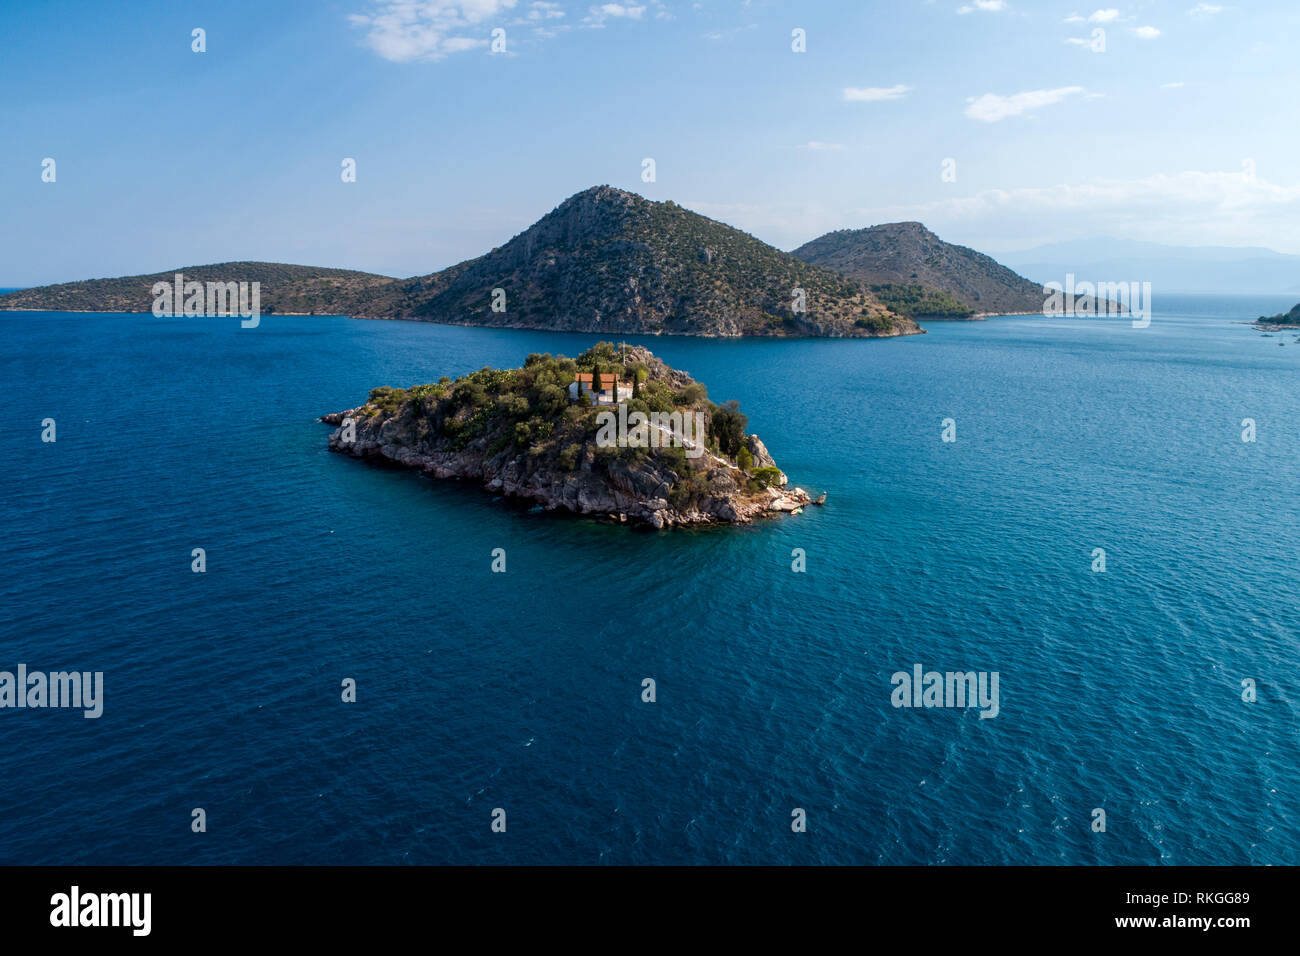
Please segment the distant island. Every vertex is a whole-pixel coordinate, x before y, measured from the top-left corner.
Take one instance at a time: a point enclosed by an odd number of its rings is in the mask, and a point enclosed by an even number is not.
[[[117,312],[150,312],[154,301],[150,290],[156,282],[170,282],[177,271],[198,282],[260,282],[262,312],[415,319],[448,324],[616,334],[675,334],[717,337],[883,337],[922,333],[913,320],[892,310],[863,283],[782,252],[748,234],[669,202],[656,202],[606,185],[577,193],[506,244],[474,259],[428,275],[403,280],[363,272],[252,262],[190,267],[157,274],[44,286],[0,296],[0,309]]]
[[[361,318],[410,319],[449,324],[611,334],[674,334],[716,337],[887,337],[922,333],[918,318],[977,318],[987,314],[1042,312],[1044,289],[976,251],[944,242],[919,223],[896,223],[828,233],[787,254],[737,229],[669,202],[655,202],[608,185],[578,192],[500,248],[435,273],[404,279],[358,271],[250,261],[184,267],[154,274],[49,285],[0,295],[0,310],[137,313],[153,310],[153,287],[182,274],[187,283],[259,283],[262,314],[346,315]]]
[[[390,277],[350,270],[250,261],[240,261],[180,268],[161,273],[106,279],[96,279],[21,289],[0,296],[0,310],[118,313],[150,313],[156,300],[152,290],[156,283],[172,283],[177,273],[182,273],[185,280],[206,284],[234,281],[258,282],[261,286],[261,309],[263,313],[347,315],[346,306],[361,300],[376,288],[397,281]]]
[[[1269,317],[1261,316],[1255,321],[1254,326],[1260,329],[1300,329],[1300,303],[1287,312]]]
[[[323,416],[322,421],[336,427],[329,437],[329,450],[369,462],[418,470],[431,477],[470,479],[499,495],[532,501],[541,508],[660,528],[743,522],[824,502],[792,487],[757,435],[746,433],[748,421],[734,400],[720,405],[710,402],[705,387],[683,371],[672,369],[645,348],[601,342],[576,358],[531,353],[520,369],[484,369],[461,377],[408,388],[378,387],[356,408]]]

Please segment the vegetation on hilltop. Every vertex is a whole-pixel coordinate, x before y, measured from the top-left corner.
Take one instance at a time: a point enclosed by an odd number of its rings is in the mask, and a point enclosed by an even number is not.
[[[1291,328],[1300,328],[1300,303],[1287,312],[1269,317],[1262,316],[1256,321],[1256,325]]]
[[[880,283],[871,285],[871,290],[882,303],[895,312],[913,319],[928,317],[968,318],[974,315],[975,311],[950,294],[914,283]]]
[[[605,185],[576,194],[502,247],[446,270],[379,289],[362,307],[362,314],[383,317],[408,316],[452,323],[599,332],[693,334],[719,336],[851,336],[904,334],[919,331],[912,322],[887,310],[861,283],[796,259],[748,234],[669,202],[655,202]],[[504,293],[504,310],[493,311],[493,289]]]
[[[460,377],[407,388],[380,387],[371,391],[367,403],[352,413],[374,433],[399,434],[410,447],[453,452],[480,451],[484,459],[512,458],[522,465],[524,473],[589,471],[601,477],[640,471],[649,476],[645,491],[666,499],[673,507],[684,510],[700,499],[743,491],[756,492],[782,479],[770,459],[756,460],[745,432],[748,420],[734,400],[718,405],[709,399],[705,386],[662,362],[645,349],[601,342],[577,357],[531,353],[522,367],[513,369],[484,368]],[[597,442],[600,413],[615,410],[608,404],[594,407],[589,401],[571,402],[568,389],[577,372],[598,370],[636,388],[637,397],[621,401],[628,413],[703,413],[703,444],[709,453],[690,458],[683,447],[601,447]]]
[[[176,273],[182,273],[186,282],[259,282],[260,309],[264,313],[298,313],[332,315],[350,315],[366,295],[376,289],[397,281],[390,277],[356,271],[274,263],[241,261],[181,268],[161,273],[116,278],[87,280],[26,289],[0,296],[0,310],[31,310],[151,313],[155,301],[152,289],[156,282],[174,283]]]
[[[932,295],[947,295],[959,302],[966,313],[1037,312],[1043,309],[1044,296],[1041,285],[1024,278],[988,256],[971,249],[945,242],[919,222],[904,222],[827,233],[794,250],[794,256],[873,285],[920,285]],[[953,315],[960,313],[928,313]]]
[[[165,273],[46,286],[0,296],[0,309],[151,312],[153,284],[183,272],[186,280],[205,282],[260,282],[261,311],[420,319],[442,323],[602,333],[684,334],[710,336],[869,336],[910,334],[922,331],[909,319],[887,309],[862,283],[795,258],[741,231],[668,202],[653,202],[629,192],[602,185],[576,194],[500,248],[437,272],[404,280],[344,270],[250,262],[191,267]]]

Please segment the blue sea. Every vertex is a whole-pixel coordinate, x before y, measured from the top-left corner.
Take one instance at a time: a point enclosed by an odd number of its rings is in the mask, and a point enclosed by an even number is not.
[[[1291,307],[1290,298],[1163,297],[1145,330],[1123,319],[1017,317],[928,325],[928,334],[893,341],[632,339],[706,384],[714,400],[736,399],[793,484],[829,495],[825,508],[740,528],[658,533],[527,511],[467,485],[370,467],[327,451],[322,414],[356,406],[375,385],[403,386],[522,360],[533,350],[576,354],[600,337],[314,317],[264,317],[256,330],[232,320],[0,312],[0,376],[9,410],[0,426],[0,669],[103,671],[105,704],[99,720],[71,710],[0,709],[0,863],[155,864],[193,863],[1300,864],[1300,597],[1296,588],[1300,542],[1300,342],[1293,333],[1265,337],[1240,322]],[[992,720],[969,708],[894,708],[891,674],[925,670],[998,672],[1001,707]],[[206,573],[191,572],[192,549],[206,549]],[[495,548],[506,549],[507,573],[491,572]],[[206,811],[206,833],[192,832],[193,809]],[[656,681],[656,702],[641,701],[643,679]],[[40,440],[45,418],[56,420],[56,442]],[[492,832],[493,809],[505,810],[506,833]],[[807,832],[792,831],[794,809],[806,811]],[[955,422],[956,442],[941,441],[944,419]],[[356,702],[340,699],[347,678],[356,681]]]

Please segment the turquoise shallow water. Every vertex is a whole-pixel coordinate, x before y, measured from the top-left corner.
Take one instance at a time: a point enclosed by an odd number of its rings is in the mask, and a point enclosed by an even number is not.
[[[11,410],[0,426],[0,668],[103,670],[105,715],[0,709],[0,862],[183,863],[283,862],[1210,863],[1300,863],[1297,708],[1300,415],[1295,402],[1300,343],[1233,323],[1294,304],[1280,299],[1164,298],[1148,330],[1121,319],[1000,318],[981,323],[929,324],[929,334],[895,341],[718,342],[676,338],[637,340],[707,384],[714,399],[736,398],[793,482],[830,495],[826,509],[746,528],[653,534],[513,509],[475,489],[367,467],[327,452],[319,414],[354,406],[377,384],[405,385],[521,360],[530,351],[577,353],[599,337],[324,318],[268,317],[253,331],[228,320],[0,313],[0,375]],[[971,710],[892,708],[890,675],[919,662],[928,669],[998,671],[1001,713],[986,721]],[[339,702],[342,678],[358,680],[358,703]],[[191,548],[207,549],[208,572],[190,573]],[[191,808],[207,810],[208,833],[190,833]],[[506,808],[507,834],[489,831],[492,808]],[[793,807],[808,811],[808,833],[790,832]],[[57,419],[58,443],[39,441],[43,418]],[[639,701],[642,678],[657,680],[657,703]],[[495,547],[507,549],[508,573],[490,573]],[[1258,442],[1241,442],[1242,418],[1256,420]],[[1091,572],[1093,548],[1107,550],[1107,573]],[[791,572],[792,548],[806,550],[807,573]],[[1104,835],[1088,828],[1095,807],[1108,812]],[[957,442],[940,441],[942,419],[956,419]],[[1242,679],[1257,681],[1258,702],[1241,701]]]

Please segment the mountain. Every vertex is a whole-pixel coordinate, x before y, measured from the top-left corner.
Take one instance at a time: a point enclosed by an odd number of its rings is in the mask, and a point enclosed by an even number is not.
[[[952,308],[946,301],[956,300],[968,314],[1039,313],[1045,308],[1042,286],[1019,275],[988,256],[968,248],[945,242],[919,222],[900,222],[853,230],[838,230],[819,237],[794,250],[793,255],[810,263],[834,270],[867,283],[883,302],[917,300],[916,308]],[[939,314],[964,314],[956,310]],[[912,315],[927,314],[911,310]]]
[[[574,195],[503,246],[445,270],[380,289],[361,305],[361,315],[373,317],[413,317],[448,323],[590,332],[727,336],[859,336],[908,334],[920,331],[913,322],[891,312],[858,283],[806,263],[739,230],[667,202],[653,202],[626,191],[602,185]],[[796,288],[804,292],[805,311],[791,310]],[[493,311],[494,289],[504,292],[504,311]]]
[[[800,260],[734,228],[685,209],[671,201],[657,202],[604,185],[578,193],[501,247],[436,273],[400,280],[370,274],[261,263],[237,263],[180,270],[189,281],[262,281],[263,311],[340,314],[374,318],[409,318],[452,324],[625,334],[687,334],[709,336],[894,336],[922,332],[913,321],[890,310],[859,282]],[[0,309],[150,311],[152,282],[170,280],[171,272],[155,275],[48,286],[0,297]]]
[[[363,293],[397,281],[391,277],[347,270],[261,262],[229,262],[218,264],[186,267],[162,273],[105,279],[95,279],[26,289],[0,296],[0,310],[20,310],[118,312],[151,312],[155,300],[151,290],[155,282],[174,283],[176,273],[182,273],[186,282],[260,282],[260,305],[263,313],[349,314],[350,308],[359,303]]]
[[[1068,272],[1085,281],[1128,281],[1151,282],[1154,293],[1287,294],[1300,292],[1300,257],[1260,247],[1181,247],[1149,242],[1101,238],[1056,243],[998,255],[1001,260],[1034,280],[1064,282]]]

